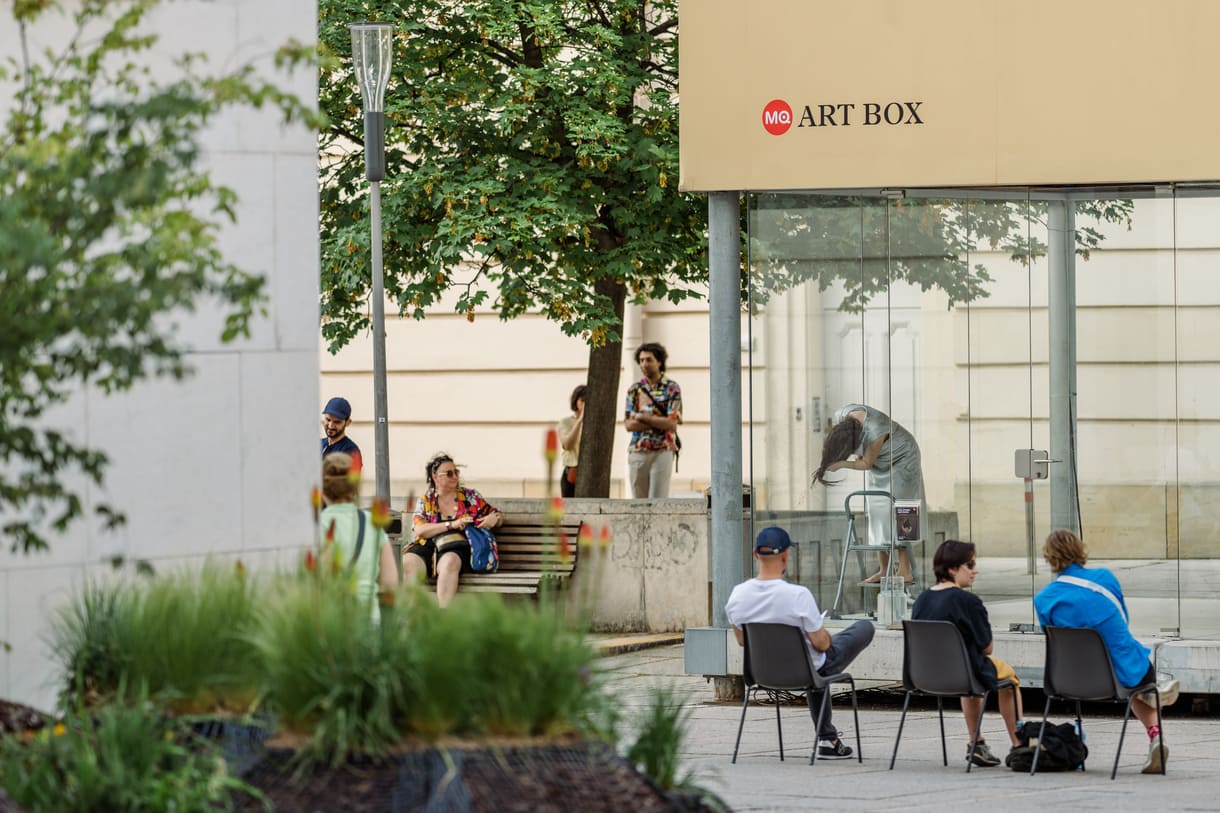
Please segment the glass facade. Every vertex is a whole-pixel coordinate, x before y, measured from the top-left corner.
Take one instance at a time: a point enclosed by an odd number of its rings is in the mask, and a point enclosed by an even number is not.
[[[1034,622],[1031,598],[1051,577],[1040,547],[1051,528],[1079,525],[1093,564],[1111,568],[1122,581],[1136,634],[1220,638],[1217,498],[1220,494],[1220,197],[1217,187],[1179,186],[1110,189],[876,190],[855,193],[754,193],[748,196],[748,262],[750,293],[749,454],[755,528],[772,521],[790,526],[798,548],[791,575],[812,588],[820,605],[846,617],[874,611],[879,590],[861,582],[877,570],[877,554],[847,547],[879,541],[866,515],[890,510],[888,497],[849,495],[877,484],[865,472],[847,468],[825,474],[826,484],[812,482],[837,410],[848,404],[869,405],[888,428],[868,437],[909,430],[919,445],[926,509],[913,550],[917,590],[931,578],[931,553],[943,538],[963,538],[978,544],[980,571],[976,586],[997,628]],[[897,483],[902,462],[896,451],[892,466]]]

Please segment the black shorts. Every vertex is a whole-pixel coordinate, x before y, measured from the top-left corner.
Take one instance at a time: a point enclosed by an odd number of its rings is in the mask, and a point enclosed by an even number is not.
[[[459,531],[447,531],[436,537],[426,540],[422,543],[413,542],[404,549],[403,553],[416,555],[424,561],[428,578],[433,579],[436,575],[436,561],[445,554],[451,552],[457,554],[461,561],[461,573],[473,573],[471,562],[471,548],[463,533]]]
[[[1140,681],[1135,685],[1140,686],[1157,683],[1157,673],[1154,663],[1153,665],[1150,661],[1148,670]],[[1124,687],[1127,688],[1135,688],[1133,687]]]

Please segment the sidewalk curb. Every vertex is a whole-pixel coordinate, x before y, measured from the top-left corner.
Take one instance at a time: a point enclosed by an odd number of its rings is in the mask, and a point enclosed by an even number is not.
[[[624,654],[658,647],[684,643],[685,632],[667,633],[639,634],[603,639],[592,643],[598,655],[603,657]]]

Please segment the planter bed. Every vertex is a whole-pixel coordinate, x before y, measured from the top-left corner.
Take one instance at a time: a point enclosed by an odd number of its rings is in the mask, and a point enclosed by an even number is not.
[[[601,741],[541,741],[505,740],[502,745],[466,742],[434,747],[402,750],[379,761],[357,759],[335,769],[309,769],[294,779],[293,750],[269,748],[263,761],[245,774],[244,781],[264,793],[277,811],[344,811],[351,813],[405,813],[409,811],[433,811],[449,813],[599,813],[603,811],[645,813],[704,809],[696,800],[693,807],[684,797],[672,797],[662,792]],[[245,796],[235,801],[238,811],[261,811],[260,802]]]

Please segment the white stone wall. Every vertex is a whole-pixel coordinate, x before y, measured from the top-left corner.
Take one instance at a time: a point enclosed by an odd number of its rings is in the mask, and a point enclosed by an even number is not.
[[[277,113],[251,110],[229,113],[210,130],[204,147],[215,181],[233,188],[240,198],[237,223],[223,229],[222,246],[228,257],[249,271],[265,274],[269,313],[255,324],[250,340],[221,344],[222,312],[203,301],[194,315],[179,319],[179,334],[193,349],[188,360],[196,373],[183,383],[149,382],[115,398],[84,390],[53,418],[77,438],[106,451],[112,461],[102,490],[82,485],[87,514],[100,499],[127,513],[127,526],[107,534],[83,520],[52,541],[50,553],[26,556],[0,553],[0,639],[12,644],[11,653],[0,652],[0,696],[48,708],[54,698],[56,678],[45,637],[49,618],[85,580],[112,573],[105,561],[113,555],[150,560],[159,571],[197,562],[209,555],[241,560],[253,568],[280,560],[309,543],[313,532],[307,497],[316,478],[318,425],[318,211],[316,138],[304,126],[281,127]],[[315,0],[176,0],[160,7],[148,21],[161,40],[147,58],[158,66],[187,51],[207,53],[210,67],[218,73],[251,63],[270,77],[274,50],[291,38],[308,44],[316,41],[317,10]],[[62,41],[69,28],[63,19],[48,15],[31,32],[31,51]],[[279,85],[306,100],[316,99],[316,78],[310,70],[278,78]],[[0,53],[16,53],[16,31],[0,25]]]

